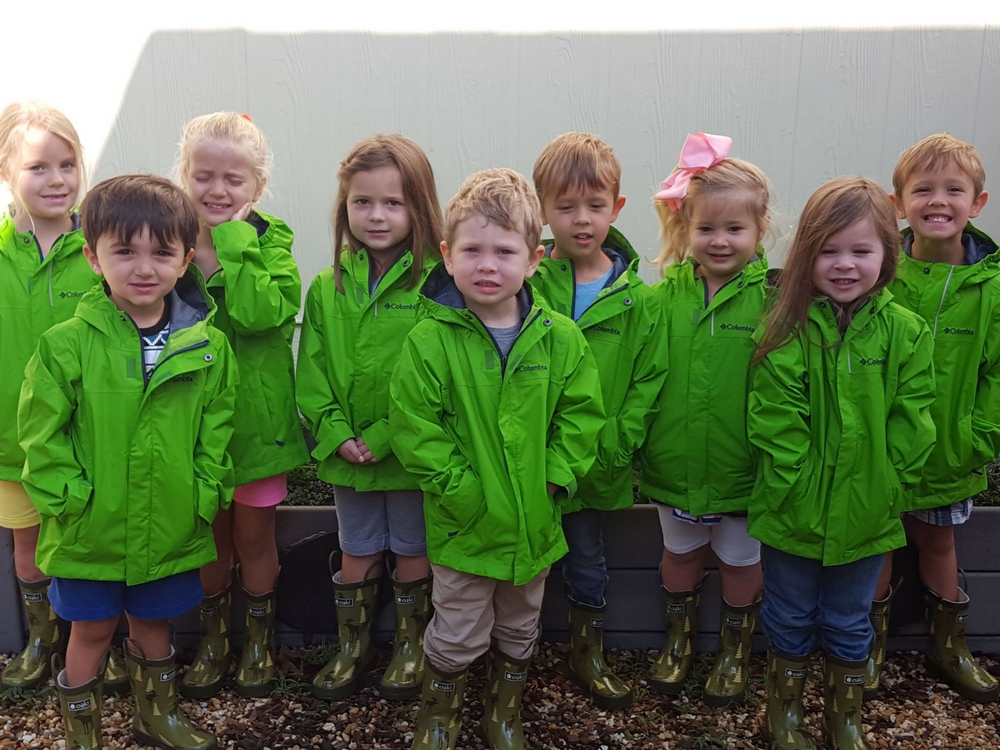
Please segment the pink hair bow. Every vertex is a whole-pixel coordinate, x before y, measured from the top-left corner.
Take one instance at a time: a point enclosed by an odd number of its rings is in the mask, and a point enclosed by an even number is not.
[[[655,194],[654,199],[666,202],[671,211],[678,211],[687,192],[690,181],[694,175],[719,163],[727,157],[732,144],[732,138],[700,132],[696,134],[688,134],[679,157],[678,165],[674,170],[662,183],[660,191]]]

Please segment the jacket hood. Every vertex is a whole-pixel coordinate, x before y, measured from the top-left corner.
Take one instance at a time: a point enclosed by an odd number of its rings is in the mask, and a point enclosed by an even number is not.
[[[612,262],[612,271],[606,286],[610,286],[634,264],[638,264],[639,256],[624,235],[613,226],[609,226],[609,234],[602,245],[602,250]],[[545,250],[545,257],[549,257],[554,247],[554,241],[551,237],[542,240]]]
[[[172,331],[188,328],[209,318],[214,312],[215,307],[205,292],[202,277],[194,265],[190,264],[188,270],[167,296],[170,307],[170,326]],[[103,280],[82,297],[74,315],[102,330],[107,330],[105,324],[112,309],[117,310],[109,295],[109,288]]]
[[[966,277],[968,281],[979,282],[1000,275],[1000,248],[993,239],[969,222],[963,231],[962,242],[965,253],[964,257],[965,267],[971,268],[975,271]],[[911,228],[907,227],[902,230],[902,251],[908,259],[912,259],[912,247],[915,237]]]
[[[452,276],[448,272],[444,264],[440,263],[432,271],[425,282],[419,295],[424,299],[441,307],[459,310],[467,309],[464,297],[457,287]],[[525,283],[517,294],[522,321],[526,316],[533,304],[533,298],[529,284]]]

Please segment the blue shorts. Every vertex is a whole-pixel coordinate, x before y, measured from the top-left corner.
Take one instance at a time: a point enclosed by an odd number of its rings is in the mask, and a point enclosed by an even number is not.
[[[120,615],[122,611],[136,618],[158,620],[167,619],[181,615],[201,602],[204,596],[200,581],[199,569],[195,569],[131,587],[123,581],[100,581],[52,577],[49,593],[50,600],[57,615],[65,620],[73,622],[88,621],[103,621]]]

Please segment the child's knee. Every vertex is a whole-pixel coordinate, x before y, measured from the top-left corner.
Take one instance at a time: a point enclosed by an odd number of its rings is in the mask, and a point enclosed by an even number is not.
[[[948,526],[934,526],[922,522],[913,535],[913,540],[917,547],[919,553],[926,555],[943,556],[955,554],[955,546],[954,527]]]

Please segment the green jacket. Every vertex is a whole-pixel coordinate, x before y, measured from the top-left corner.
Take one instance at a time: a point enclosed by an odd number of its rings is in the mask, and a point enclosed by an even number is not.
[[[771,353],[753,370],[748,417],[749,440],[758,451],[758,473],[749,508],[749,533],[768,546],[831,566],[849,563],[904,546],[906,540],[899,516],[903,508],[903,488],[915,486],[934,442],[935,430],[929,411],[934,397],[933,344],[925,323],[913,313],[893,303],[891,292],[883,291],[864,304],[841,337],[829,300],[822,297],[811,302],[807,330]]]
[[[226,337],[205,322],[210,313],[198,284],[199,274],[189,273],[172,293],[171,333],[146,386],[138,331],[133,321],[116,307],[100,284],[85,294],[73,318],[45,332],[27,369],[19,406],[19,438],[26,455],[22,480],[42,519],[37,551],[37,564],[47,575],[139,584],[197,568],[217,558],[211,524],[218,510],[229,505],[233,490],[233,468],[226,449],[232,434],[232,419],[238,374]]]
[[[393,450],[407,470],[415,474],[424,493],[428,554],[431,562],[475,575],[525,584],[567,552],[558,503],[575,495],[579,479],[589,470],[596,456],[597,438],[605,422],[600,396],[600,377],[585,338],[573,322],[532,301],[528,286],[519,293],[524,323],[507,357],[501,358],[497,346],[476,315],[465,309],[463,298],[441,265],[424,284],[421,305],[426,315],[407,337],[391,380],[390,431]],[[546,481],[561,487],[555,500],[546,491]]]
[[[308,462],[309,458],[295,402],[294,368],[291,347],[296,315],[301,304],[301,283],[297,267],[291,252],[293,232],[282,220],[256,211],[248,220],[222,223],[211,232],[221,267],[207,281],[207,287],[218,308],[212,324],[225,333],[236,356],[240,375],[234,419],[235,431],[229,450],[234,461],[236,485],[240,485],[283,473]]]
[[[750,363],[754,349],[753,336],[765,306],[767,263],[759,247],[760,259],[750,263],[706,304],[704,280],[695,274],[695,265],[689,261],[667,267],[664,280],[652,288],[667,311],[666,337],[670,340],[669,373],[659,399],[658,412],[641,453],[640,493],[651,499],[699,515],[746,511],[757,474],[747,437],[746,420]]]
[[[994,460],[1000,450],[1000,254],[995,243],[987,236],[970,225],[966,229],[966,245],[975,251],[970,260],[980,259],[971,265],[955,266],[944,263],[922,262],[901,254],[897,278],[890,287],[898,303],[922,316],[929,325],[934,341],[934,363],[938,394],[930,411],[937,429],[937,441],[925,467],[920,485],[906,496],[909,509],[925,509],[947,505],[972,496],[986,489],[985,466]],[[913,233],[907,228],[903,240],[908,246]]]
[[[589,345],[599,369],[604,410],[608,418],[599,440],[597,457],[593,467],[582,480],[574,498],[561,506],[564,514],[588,507],[612,511],[633,505],[633,456],[645,439],[647,431],[657,411],[657,399],[667,373],[667,340],[663,310],[650,289],[638,276],[639,258],[626,239],[612,227],[604,250],[614,263],[611,280],[577,322]],[[558,312],[572,318],[576,284],[573,261],[544,257],[534,277],[529,279],[532,288]]]
[[[25,456],[17,439],[17,408],[25,367],[34,352],[41,334],[54,325],[72,317],[80,298],[98,281],[82,251],[84,240],[81,230],[77,229],[60,237],[42,261],[36,239],[31,232],[17,233],[12,218],[5,216],[0,221],[0,363],[3,375],[0,379],[0,481],[20,481]]]
[[[407,252],[386,272],[373,293],[369,293],[370,262],[367,250],[341,253],[343,295],[337,291],[332,267],[322,272],[314,280],[308,292],[299,344],[297,379],[297,403],[318,444],[312,453],[319,462],[318,477],[329,483],[352,487],[360,491],[413,490],[418,488],[417,478],[407,472],[391,450],[388,421],[390,397],[389,382],[404,340],[416,323],[419,288],[407,289],[413,256]],[[336,449],[347,440],[361,436],[378,462],[368,465],[353,464],[341,458]],[[433,264],[428,264],[421,278],[425,279]]]

